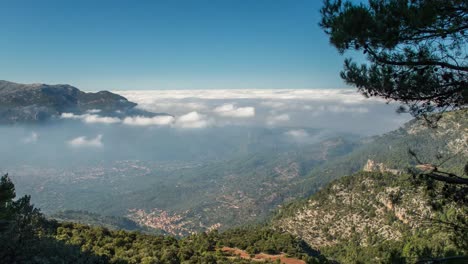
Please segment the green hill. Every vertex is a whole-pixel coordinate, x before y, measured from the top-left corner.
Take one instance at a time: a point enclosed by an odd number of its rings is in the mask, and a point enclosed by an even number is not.
[[[314,190],[313,186],[322,186],[334,179],[361,171],[365,168],[369,171],[397,171],[404,172],[418,164],[409,153],[410,149],[416,153],[423,163],[438,164],[443,163],[440,167],[447,171],[463,174],[463,168],[468,158],[468,108],[456,111],[443,113],[437,128],[430,128],[424,120],[414,119],[399,129],[382,135],[369,138],[362,140],[362,144],[348,153],[329,160],[313,168],[300,184],[302,190]]]
[[[445,185],[438,183],[418,184],[406,173],[408,168],[414,168],[418,163],[409,153],[409,148],[416,153],[421,162],[438,165],[441,169],[463,175],[463,170],[468,157],[468,110],[457,111],[444,113],[436,128],[429,128],[423,120],[413,120],[400,129],[381,136],[373,137],[350,153],[336,159],[328,161],[312,170],[308,178],[304,179],[303,186],[312,183],[325,182],[338,178],[307,199],[296,201],[284,206],[279,210],[271,224],[280,230],[286,231],[306,241],[311,247],[319,250],[327,257],[346,263],[368,262],[371,258],[376,262],[413,262],[419,259],[459,255],[466,255],[467,242],[466,238],[468,209],[463,202],[458,203],[445,199],[443,189]],[[449,227],[454,224],[464,227],[461,234]]]
[[[453,224],[459,224],[467,231],[466,221],[468,214],[468,207],[464,204],[446,201],[442,196],[433,196],[443,188],[442,184],[435,184],[429,192],[427,186],[413,184],[410,177],[404,174],[396,175],[390,173],[370,172],[362,172],[335,180],[310,198],[302,201],[294,202],[281,208],[271,224],[279,230],[286,231],[302,239],[312,247],[319,250],[327,257],[346,263],[366,262],[372,260],[376,262],[385,263],[393,261],[412,262],[418,259],[468,254],[466,246],[468,242],[462,233],[458,234],[449,227]]]

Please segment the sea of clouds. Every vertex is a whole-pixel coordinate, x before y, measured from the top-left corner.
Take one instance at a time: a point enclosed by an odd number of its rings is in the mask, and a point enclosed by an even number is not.
[[[395,110],[397,106],[377,98],[367,99],[353,89],[289,89],[280,90],[250,89],[236,90],[231,89],[227,90],[163,90],[113,91],[138,104],[138,108],[153,112],[170,114],[174,118],[134,118],[122,121],[126,125],[166,125],[178,128],[206,128],[212,126],[241,125],[276,127],[307,128],[315,128],[335,130],[366,135],[372,135],[382,133],[397,128],[411,117],[407,115],[396,114]]]
[[[344,134],[363,137],[382,134],[398,128],[411,118],[408,114],[396,114],[398,105],[374,98],[368,99],[352,89],[294,90],[153,90],[113,91],[138,104],[140,109],[156,113],[166,113],[166,115],[121,117],[121,115],[107,116],[96,109],[83,114],[63,113],[60,122],[53,122],[39,126],[28,125],[20,126],[0,126],[0,149],[11,150],[5,163],[22,164],[27,161],[39,164],[74,164],[106,160],[139,159],[150,158],[154,160],[210,160],[214,158],[225,158],[229,155],[233,155],[244,149],[249,151],[261,148],[265,149],[314,144],[323,140]]]
[[[79,122],[94,129],[93,131],[68,137],[65,142],[68,147],[75,148],[104,148],[103,138],[108,138],[109,134],[120,130],[129,132],[126,128],[135,128],[130,132],[138,135],[138,128],[142,132],[156,128],[173,129],[175,134],[181,131],[207,131],[211,129],[228,129],[232,127],[244,127],[276,129],[284,131],[283,135],[299,142],[313,141],[314,135],[310,135],[307,131],[317,129],[327,133],[347,133],[365,136],[380,134],[396,129],[410,119],[409,115],[396,114],[397,105],[377,98],[366,98],[352,89],[266,90],[244,89],[246,90],[147,90],[113,91],[138,104],[136,108],[156,113],[165,113],[154,117],[142,116],[133,116],[121,118],[102,115],[98,109],[90,110],[84,114],[63,113],[60,118]],[[28,144],[37,142],[41,136],[36,130],[22,137],[22,142]]]

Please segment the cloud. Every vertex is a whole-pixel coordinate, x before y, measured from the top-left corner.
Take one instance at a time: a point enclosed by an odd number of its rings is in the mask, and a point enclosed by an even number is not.
[[[234,104],[223,104],[223,105],[216,107],[213,111],[217,114],[221,116],[230,117],[243,118],[247,118],[255,116],[255,108],[253,107],[242,107],[236,108]]]
[[[177,127],[184,128],[204,128],[208,126],[212,123],[206,116],[198,113],[199,112],[194,111],[187,114],[181,116],[177,118],[175,124]]]
[[[303,129],[297,129],[295,130],[290,130],[285,133],[288,136],[297,139],[305,139],[309,137],[309,134]]]
[[[290,116],[287,114],[279,114],[277,115],[269,116],[267,119],[267,124],[270,125],[274,125],[278,123],[286,122],[290,120]]]
[[[109,124],[122,123],[126,125],[135,126],[148,126],[157,125],[161,126],[166,125],[170,125],[174,123],[174,117],[167,115],[160,115],[152,117],[137,116],[127,117],[123,119],[124,120],[114,117],[105,117],[93,114],[76,115],[72,113],[62,113],[60,118],[67,119],[73,119],[82,120],[83,122],[92,124],[96,123]]]
[[[87,137],[83,136],[78,137],[68,141],[68,144],[72,147],[78,148],[85,147],[90,147],[99,148],[103,147],[102,139],[102,135],[100,134],[93,138],[88,139]]]
[[[83,116],[83,121],[86,123],[99,123],[108,124],[119,123],[122,121],[118,118],[112,117],[103,117],[96,115],[89,115],[87,114]]]
[[[369,110],[367,108],[363,107],[355,107],[339,106],[336,105],[332,106],[327,106],[325,110],[323,111],[326,111],[336,113],[367,113]]]
[[[83,117],[80,115],[76,115],[72,113],[62,113],[60,117],[63,119],[80,119]]]
[[[90,109],[85,112],[92,114],[100,113],[102,111],[99,109]]]
[[[288,129],[295,128],[314,128],[327,129],[334,131],[372,135],[395,129],[405,121],[410,119],[409,115],[401,115],[397,118],[401,123],[394,122],[396,104],[376,97],[366,98],[354,89],[217,89],[213,90],[208,89],[204,90],[145,90],[115,91],[119,94],[138,104],[138,107],[151,112],[163,112],[178,116],[194,111],[205,116],[204,121],[192,122],[191,126],[244,126],[273,125],[277,127],[282,126]],[[277,115],[287,113],[291,119],[286,122],[284,117],[276,117]],[[177,117],[172,127],[182,127],[186,125],[182,122],[177,125]]]
[[[196,98],[199,99],[222,100],[245,99],[281,100],[296,100],[319,101],[339,101],[350,104],[359,103],[366,101],[378,100],[385,101],[381,99],[375,98],[368,99],[363,96],[354,89],[222,89],[208,90],[158,90],[146,91],[142,90],[122,91],[114,91],[132,101],[145,104],[155,102],[155,100],[159,100],[163,101],[169,99],[179,100]]]
[[[330,116],[330,114],[367,114],[371,111],[369,110],[370,106],[363,107],[365,106],[353,105],[341,104],[327,105],[321,104],[323,105],[303,105],[301,109],[308,113],[313,117],[322,116]]]
[[[175,119],[171,116],[165,115],[163,116],[145,117],[141,116],[127,117],[123,120],[123,124],[127,125],[136,126],[149,126],[156,125],[160,126],[169,125],[173,124]]]
[[[28,136],[24,138],[23,138],[22,142],[26,144],[33,143],[37,142],[37,141],[39,137],[39,135],[35,132],[30,132],[32,133]]]
[[[70,113],[62,113],[61,116],[62,119],[77,119],[81,120],[86,123],[97,123],[110,124],[119,123],[122,121],[118,118],[114,117],[103,117],[98,115],[92,114],[74,115],[76,114]]]
[[[278,101],[262,101],[261,103],[260,101],[260,105],[267,107],[268,107],[275,109],[279,109],[284,108],[288,105],[286,103]]]

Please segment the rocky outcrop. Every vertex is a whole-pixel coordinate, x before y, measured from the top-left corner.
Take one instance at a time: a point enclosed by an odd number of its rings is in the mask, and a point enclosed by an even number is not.
[[[400,175],[402,172],[400,170],[387,168],[385,164],[376,162],[374,160],[368,159],[367,163],[366,164],[363,169],[363,171],[368,172],[379,172],[383,173],[387,172],[396,175]]]
[[[426,121],[422,119],[417,119],[410,122],[405,126],[405,129],[409,135],[419,135],[430,132],[429,133],[433,140],[445,139],[447,148],[443,154],[454,155],[461,155],[468,158],[468,121],[468,108],[459,110],[442,113],[441,117],[433,127],[429,127]]]
[[[339,179],[317,193],[307,200],[297,204],[293,203],[280,210],[277,216],[272,222],[273,226],[301,238],[313,248],[320,249],[346,242],[353,239],[362,246],[366,246],[376,241],[391,240],[400,242],[405,232],[406,234],[429,227],[424,224],[431,223],[428,219],[434,219],[436,213],[430,205],[430,200],[425,194],[423,188],[415,188],[407,183],[407,179],[404,175],[398,176],[376,173],[362,173]],[[454,203],[447,204],[447,208],[453,207],[455,214],[462,213]]]

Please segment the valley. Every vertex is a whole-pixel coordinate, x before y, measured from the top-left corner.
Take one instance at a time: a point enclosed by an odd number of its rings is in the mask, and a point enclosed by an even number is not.
[[[0,128],[8,138],[0,143],[13,151],[3,158],[4,186],[11,179],[18,197],[25,196],[12,204],[23,202],[41,210],[32,213],[43,225],[30,227],[41,229],[53,241],[64,241],[63,254],[79,259],[85,256],[102,262],[165,263],[179,263],[183,260],[201,263],[322,263],[365,261],[411,263],[420,258],[460,256],[466,253],[462,245],[468,242],[462,236],[468,214],[465,204],[456,202],[459,189],[452,198],[447,196],[444,184],[421,181],[411,172],[434,170],[463,175],[468,152],[468,111],[464,109],[443,113],[437,127],[429,128],[423,119],[414,119],[389,132],[373,136],[313,127],[275,126],[255,126],[238,123],[227,124],[221,123],[211,127],[192,127],[207,123],[208,117],[194,112],[178,117],[170,117],[172,124],[157,117],[131,116],[146,110],[135,109],[126,112],[129,116],[107,116],[99,111],[63,115],[38,125],[23,123]],[[163,253],[150,255],[142,244],[150,242]],[[92,255],[88,256],[72,252],[68,245]],[[182,128],[179,122],[187,122],[190,128]],[[460,225],[457,230],[449,229],[454,225]]]
[[[32,201],[47,214],[53,215],[62,211],[74,211],[75,217],[79,214],[75,211],[86,211],[110,216],[127,217],[146,227],[156,228],[155,232],[161,231],[174,235],[183,235],[215,228],[224,229],[249,223],[261,222],[273,212],[278,205],[314,191],[301,189],[299,185],[312,167],[323,163],[327,159],[347,153],[355,147],[356,143],[337,138],[333,148],[329,146],[330,139],[318,144],[271,154],[264,153],[244,155],[230,160],[215,162],[156,162],[137,160],[116,161],[108,165],[104,163],[92,166],[59,169],[55,168],[40,168],[29,166],[14,168],[15,173],[12,178],[18,187],[18,194],[32,194]],[[66,219],[80,221],[79,217]]]
[[[441,124],[441,132],[433,135],[418,122],[409,122],[404,128],[380,136],[369,138],[343,137],[329,138],[314,144],[279,148],[273,153],[264,152],[239,155],[222,161],[201,161],[193,162],[128,160],[116,161],[110,164],[105,162],[93,166],[58,169],[30,167],[26,166],[15,168],[12,178],[18,187],[18,194],[32,194],[32,201],[48,215],[60,215],[60,219],[85,223],[90,223],[86,218],[87,212],[106,216],[121,217],[127,221],[133,221],[132,227],[149,232],[182,236],[215,229],[224,230],[238,226],[263,222],[276,212],[281,205],[299,199],[308,197],[336,178],[363,170],[401,175],[410,166],[414,166],[408,153],[409,148],[417,150],[427,162],[436,161],[436,157],[424,155],[428,153],[462,154],[446,161],[444,167],[457,172],[463,162],[466,149],[467,111],[460,111],[455,113],[447,113]],[[95,220],[91,223],[106,225],[105,220],[101,222]],[[446,140],[454,143],[445,145]],[[454,142],[460,142],[455,149]],[[446,129],[457,126],[456,130]],[[79,215],[84,211],[84,216]]]

